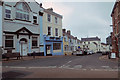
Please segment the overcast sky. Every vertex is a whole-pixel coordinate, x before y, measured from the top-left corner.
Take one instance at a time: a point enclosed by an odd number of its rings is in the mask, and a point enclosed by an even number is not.
[[[52,7],[54,11],[55,12],[60,14],[63,15],[63,28],[68,29],[66,30],[71,30],[72,35],[77,36],[79,39],[87,37],[92,37],[96,36],[100,37],[102,42],[106,42],[106,37],[110,35],[110,33],[112,30],[113,29],[109,26],[112,24],[112,20],[111,15],[110,17],[114,4],[114,2],[43,2],[43,6],[44,8],[48,8]]]

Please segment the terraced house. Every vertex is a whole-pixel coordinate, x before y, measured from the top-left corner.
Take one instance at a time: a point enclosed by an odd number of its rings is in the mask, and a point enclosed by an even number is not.
[[[116,53],[117,57],[120,57],[120,1],[118,0],[116,0],[115,4],[113,8],[113,10],[111,14],[113,26],[112,25],[113,30],[112,37],[112,52]]]
[[[69,30],[66,31],[66,29],[63,29],[63,46],[64,54],[67,55],[73,55],[71,54],[75,52],[79,49],[81,49],[82,44],[80,40],[78,38],[71,35],[71,31]]]
[[[40,28],[40,36],[41,34],[40,39],[40,52],[43,52],[45,56],[54,55],[64,55],[63,52],[63,42],[62,27],[62,16],[54,12],[52,8],[50,8],[46,9],[42,8],[43,10],[43,14],[44,12],[43,17],[42,24]]]
[[[26,53],[32,53],[33,51],[40,52],[39,46],[40,40],[40,22],[42,18],[40,17],[42,16],[40,10],[41,12],[40,4],[39,4],[33,0],[34,1],[30,2],[25,0],[21,0],[17,2],[5,2],[7,1],[2,2],[1,7],[2,10],[0,10],[1,13],[0,14],[2,14],[2,18],[0,18],[1,19],[3,20],[0,23],[3,29],[3,33],[2,35],[3,41],[2,39],[2,44],[4,51],[4,53],[8,53],[9,50],[11,54],[12,53],[16,53],[17,52],[24,56],[28,54]]]

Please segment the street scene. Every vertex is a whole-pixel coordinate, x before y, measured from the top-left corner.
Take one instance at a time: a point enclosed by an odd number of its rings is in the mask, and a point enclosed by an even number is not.
[[[2,80],[15,79],[43,79],[63,78],[70,79],[68,78],[81,79],[94,79],[92,78],[100,79],[117,80],[120,76],[119,70],[120,46],[120,1],[118,0],[109,1],[105,0],[95,1],[96,0],[85,1],[81,0],[81,1],[52,1],[46,1],[46,2],[39,0],[0,0],[0,52],[1,56],[0,69],[0,77]]]
[[[118,76],[118,61],[112,60],[113,61],[103,58],[104,57],[100,54],[92,54],[94,55],[78,56],[67,56],[47,57],[34,59],[28,60],[13,61],[7,62],[6,60],[3,64],[3,78],[12,78],[10,77],[19,78],[117,78]]]

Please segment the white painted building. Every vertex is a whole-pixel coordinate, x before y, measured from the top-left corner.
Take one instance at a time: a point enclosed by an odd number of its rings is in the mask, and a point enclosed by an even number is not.
[[[101,43],[101,42],[100,38],[96,37],[91,37],[87,38],[81,38],[82,43],[83,47],[83,50],[89,50],[95,52],[100,51]]]
[[[101,51],[104,52],[112,50],[111,49],[110,45],[103,43],[101,43]]]
[[[3,33],[2,39],[3,38],[2,42],[2,46],[4,50],[4,53],[7,53],[8,50],[10,50],[13,52],[11,53],[18,52],[22,55],[27,55],[27,53],[32,53],[33,51],[40,52],[39,46],[40,40],[40,18],[41,14],[40,13],[41,9],[39,4],[33,0],[32,2],[29,2],[25,0],[21,0],[17,2],[4,2],[1,4],[0,2],[0,27],[1,25],[3,29],[3,31],[2,29]],[[3,15],[1,19],[1,14]],[[0,35],[1,37],[1,33],[0,31]],[[1,11],[2,9],[2,13]],[[1,30],[1,27],[0,28]]]

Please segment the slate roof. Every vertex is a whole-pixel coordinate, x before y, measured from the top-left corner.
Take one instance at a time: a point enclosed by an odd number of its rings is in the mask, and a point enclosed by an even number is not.
[[[88,38],[81,38],[81,41],[100,41],[100,38],[96,37],[92,37]]]

